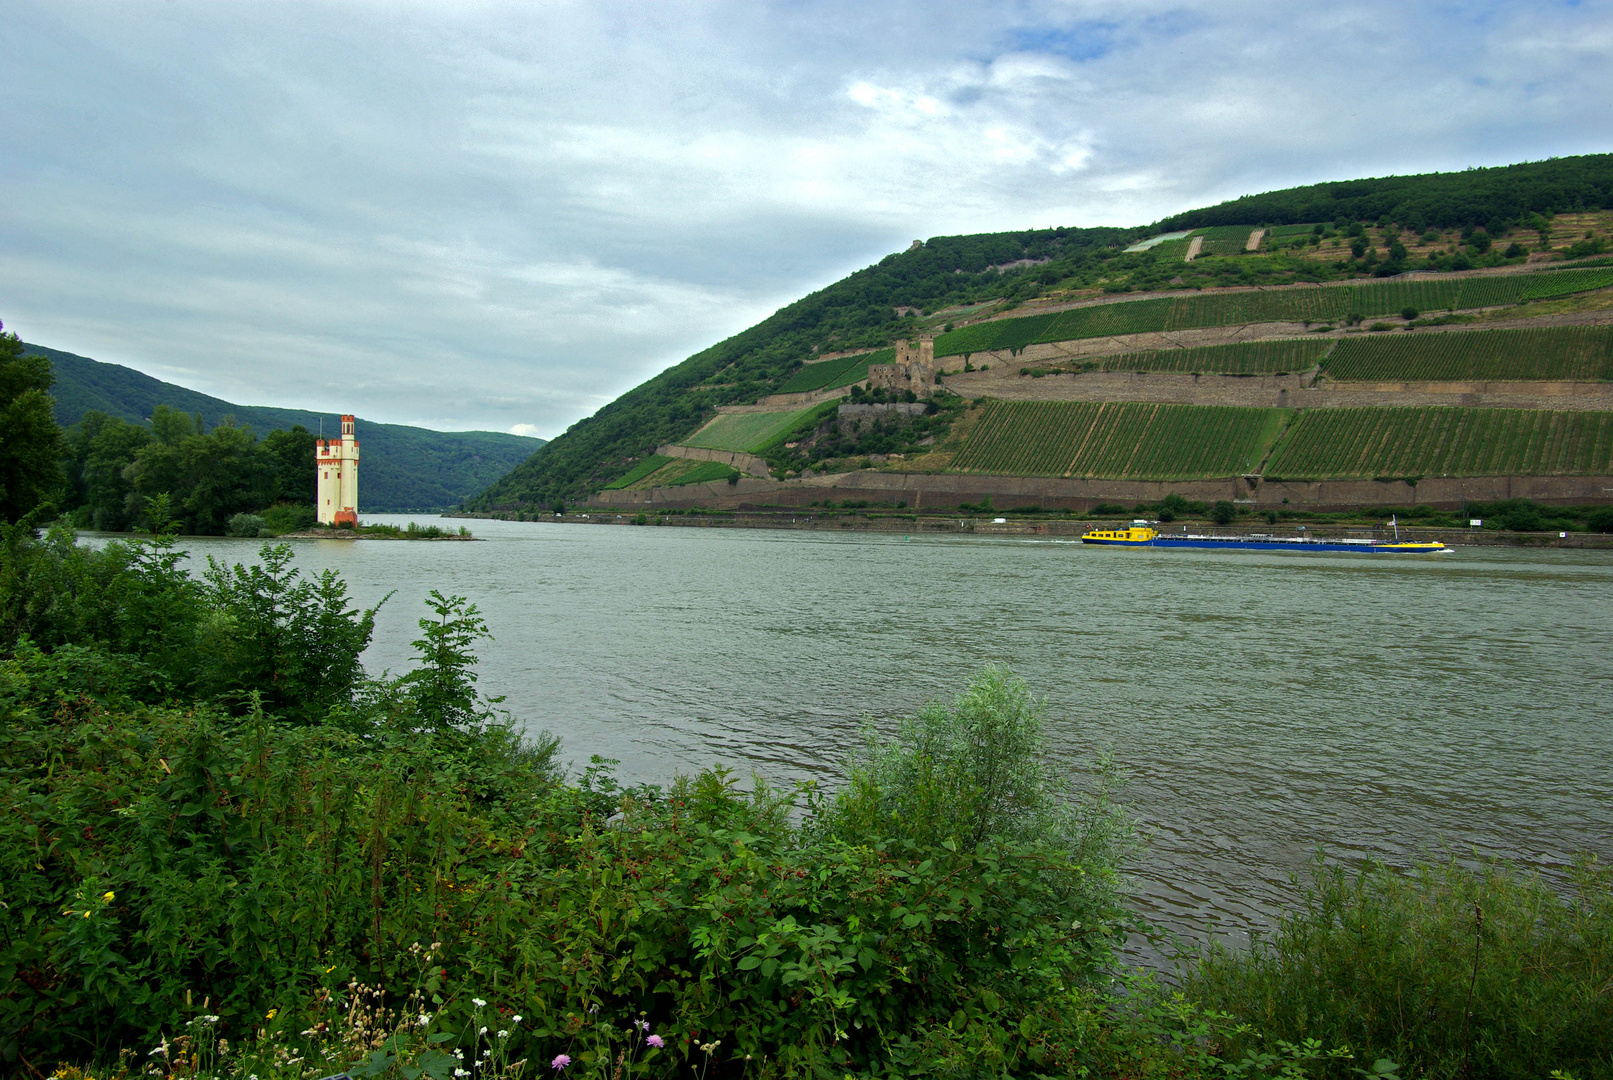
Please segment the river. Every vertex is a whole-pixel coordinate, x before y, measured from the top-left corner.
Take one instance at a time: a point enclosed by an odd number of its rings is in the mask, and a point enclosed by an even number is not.
[[[1166,927],[1196,937],[1212,928],[1237,940],[1270,922],[1295,895],[1291,882],[1320,848],[1339,860],[1498,855],[1557,876],[1578,849],[1613,858],[1613,552],[1468,547],[1445,556],[1403,557],[1093,549],[1065,540],[472,521],[479,543],[293,541],[299,567],[336,569],[364,605],[388,595],[366,663],[372,673],[405,668],[428,590],[466,595],[481,609],[495,637],[481,647],[480,684],[528,727],[561,735],[564,757],[581,767],[593,753],[617,759],[624,782],[656,781],[718,763],[782,781],[833,778],[866,717],[887,725],[932,698],[952,696],[982,664],[1006,663],[1047,700],[1047,728],[1062,766],[1081,784],[1107,753],[1130,775],[1125,794],[1146,841],[1130,869],[1141,910]],[[193,554],[250,560],[258,541],[191,539]],[[375,521],[437,520],[426,516],[373,516]]]

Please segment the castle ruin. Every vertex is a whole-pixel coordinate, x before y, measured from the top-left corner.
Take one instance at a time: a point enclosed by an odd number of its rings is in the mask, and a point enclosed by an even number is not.
[[[932,397],[936,384],[936,369],[933,338],[927,336],[914,340],[904,340],[896,342],[894,362],[887,364],[870,365],[868,379],[869,389],[878,388],[899,392],[911,390],[920,398]]]

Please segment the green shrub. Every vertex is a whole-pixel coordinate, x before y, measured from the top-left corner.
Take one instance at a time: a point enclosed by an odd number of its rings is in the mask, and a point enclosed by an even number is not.
[[[1236,507],[1230,500],[1219,500],[1210,508],[1210,519],[1218,525],[1226,525],[1232,522],[1236,516]]]
[[[1604,534],[1613,533],[1613,507],[1604,507],[1595,510],[1588,516],[1587,523],[1590,531]]]
[[[268,529],[267,522],[262,516],[243,512],[235,514],[228,519],[226,530],[226,535],[233,537],[248,537],[255,538]]]
[[[270,507],[260,512],[266,527],[274,536],[313,528],[317,521],[315,506],[309,504],[282,502]]]
[[[1409,875],[1375,864],[1353,874],[1318,860],[1298,910],[1282,919],[1274,936],[1241,953],[1214,946],[1186,976],[1185,990],[1202,1005],[1231,1013],[1273,1039],[1319,1038],[1325,1046],[1350,1045],[1360,1061],[1389,1057],[1408,1075],[1533,1078],[1564,1069],[1580,1080],[1613,1077],[1613,994],[1613,873],[1586,859],[1579,862],[1573,897],[1565,901],[1541,880],[1493,862],[1471,870],[1453,862],[1419,866]],[[1237,1057],[1253,1040],[1233,1040],[1227,1056]],[[1328,1073],[1343,1080],[1353,1073],[1340,1061]]]
[[[1100,767],[1098,787],[1082,796],[1072,792],[1052,761],[1041,730],[1045,706],[1034,699],[1024,682],[1002,667],[987,667],[949,704],[934,701],[901,723],[895,739],[887,739],[870,725],[864,745],[848,765],[848,781],[818,825],[853,843],[867,843],[893,836],[926,847],[954,845],[963,851],[1000,843],[1025,844],[1047,852],[1049,880],[1064,916],[1085,928],[1084,943],[1089,950],[1089,977],[1107,962],[1121,925],[1118,864],[1131,842],[1130,820],[1114,800],[1110,773]]]

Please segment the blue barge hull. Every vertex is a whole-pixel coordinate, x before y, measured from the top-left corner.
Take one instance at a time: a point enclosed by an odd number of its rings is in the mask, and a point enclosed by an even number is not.
[[[1083,543],[1123,547],[1187,548],[1319,552],[1381,553],[1386,554],[1427,553],[1447,552],[1452,550],[1443,544],[1433,546],[1361,541],[1336,540],[1216,538],[1206,537],[1158,537],[1153,539],[1140,541],[1099,539],[1084,539]]]

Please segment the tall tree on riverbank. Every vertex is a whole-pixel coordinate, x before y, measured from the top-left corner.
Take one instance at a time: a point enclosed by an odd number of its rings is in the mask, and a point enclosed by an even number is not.
[[[22,344],[14,334],[0,333],[0,521],[15,523],[45,504],[53,502],[62,489],[62,475],[59,464],[62,447],[62,434],[53,417],[53,403],[49,391],[52,380],[51,365],[44,357],[24,357]]]

